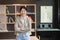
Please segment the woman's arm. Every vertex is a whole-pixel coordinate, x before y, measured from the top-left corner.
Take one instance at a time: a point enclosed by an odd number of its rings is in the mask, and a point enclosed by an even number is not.
[[[15,31],[18,32],[20,31],[20,28],[18,26],[18,18],[16,18],[15,23]]]
[[[32,25],[31,20],[31,18],[27,17],[26,22],[27,20],[26,24],[27,22],[27,26],[24,26],[27,28],[23,30],[21,29],[20,28],[20,32],[26,32],[31,31],[31,25],[32,27],[31,23]]]
[[[28,16],[26,24],[27,23],[28,23],[27,28],[24,30],[21,29],[22,25],[20,24],[19,23],[18,18],[16,18],[15,29],[15,31],[20,32],[26,32],[31,31],[31,20]]]
[[[32,24],[31,20],[32,19],[28,17],[27,22],[28,20],[28,24],[27,28],[28,26],[27,31],[31,31]]]

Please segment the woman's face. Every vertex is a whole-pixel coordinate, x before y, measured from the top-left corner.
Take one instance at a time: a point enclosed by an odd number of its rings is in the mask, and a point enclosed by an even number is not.
[[[26,15],[27,12],[23,7],[20,12],[20,15]]]

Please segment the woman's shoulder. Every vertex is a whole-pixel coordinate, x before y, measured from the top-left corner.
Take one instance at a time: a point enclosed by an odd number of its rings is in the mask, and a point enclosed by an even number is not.
[[[28,20],[32,22],[33,22],[32,17],[30,16],[28,16]]]
[[[19,19],[21,17],[19,16],[15,16],[16,19]]]

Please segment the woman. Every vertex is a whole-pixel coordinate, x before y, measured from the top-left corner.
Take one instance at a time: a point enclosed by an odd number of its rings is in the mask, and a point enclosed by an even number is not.
[[[19,40],[30,40],[31,30],[31,19],[26,15],[27,13],[27,8],[23,6],[23,7],[20,8],[20,16],[18,17],[16,17],[15,29],[16,33],[16,39]]]

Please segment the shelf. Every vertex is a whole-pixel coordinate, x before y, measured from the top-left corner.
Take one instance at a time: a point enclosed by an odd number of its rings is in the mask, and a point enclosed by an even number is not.
[[[0,14],[0,22],[2,23],[6,23],[6,16],[4,14]]]
[[[35,29],[36,29],[35,24],[36,26],[36,20],[35,22],[36,18],[35,20],[36,12],[36,4],[12,4],[14,5],[8,4],[10,5],[1,5],[0,8],[0,18],[1,20],[0,21],[3,23],[0,23],[0,26],[3,27],[4,25],[5,29],[1,30],[0,31],[1,32],[14,32],[15,21],[15,17],[16,15],[20,15],[19,11],[21,6],[27,6],[27,11],[28,11],[27,15],[31,18],[32,23],[32,27],[31,31],[34,32],[36,32]],[[6,28],[7,30],[8,31],[5,30]],[[2,10],[1,11],[1,9],[2,9]],[[2,24],[2,25],[1,26],[1,24]],[[5,26],[6,26],[6,27],[5,28]],[[35,33],[35,34],[36,34],[37,33]]]
[[[15,22],[11,23],[6,23],[9,24],[15,24]]]
[[[26,15],[35,15],[35,13],[31,14],[33,13],[29,13]],[[20,15],[20,13],[16,12],[15,15]]]
[[[31,23],[35,23],[37,22],[33,22]]]
[[[60,31],[59,29],[37,29],[37,31]]]
[[[20,15],[20,13],[16,12],[15,15]]]
[[[4,13],[0,13],[0,15],[7,15]]]
[[[0,32],[14,32],[14,31],[2,30],[0,30]],[[33,29],[30,30],[33,32],[35,32],[35,30]]]
[[[8,15],[16,15],[13,13],[8,13],[10,14],[5,14]]]
[[[3,30],[1,31],[0,29],[0,32],[15,32],[13,31]],[[33,32],[34,32],[34,29],[30,30]]]
[[[6,6],[6,13],[15,13],[15,6]]]
[[[3,22],[1,23],[0,24],[5,24],[7,23]]]
[[[35,29],[31,29],[32,32],[35,32]]]
[[[15,22],[11,23],[6,23],[9,24],[15,24]],[[36,22],[31,22],[34,23]]]
[[[10,23],[10,24],[15,22],[15,15],[8,15],[6,16],[7,18],[7,22]]]
[[[6,31],[2,30],[4,31],[0,31],[1,32],[15,32],[13,31]],[[30,30],[33,32],[34,32],[34,29]]]
[[[5,30],[1,31],[0,32],[15,32],[13,31],[9,31],[7,30],[3,31]]]
[[[14,31],[2,30],[0,30],[0,32],[14,32]],[[35,32],[33,28],[31,31],[34,32]]]
[[[13,4],[11,5],[20,6],[26,6],[24,5],[29,6],[35,6],[35,4]]]
[[[0,5],[0,13],[4,14],[5,12],[6,6],[4,5]]]
[[[28,12],[28,14],[32,14],[34,15],[36,14],[32,12]]]
[[[31,13],[27,13],[30,15]],[[35,14],[31,14],[33,15],[35,15]]]

